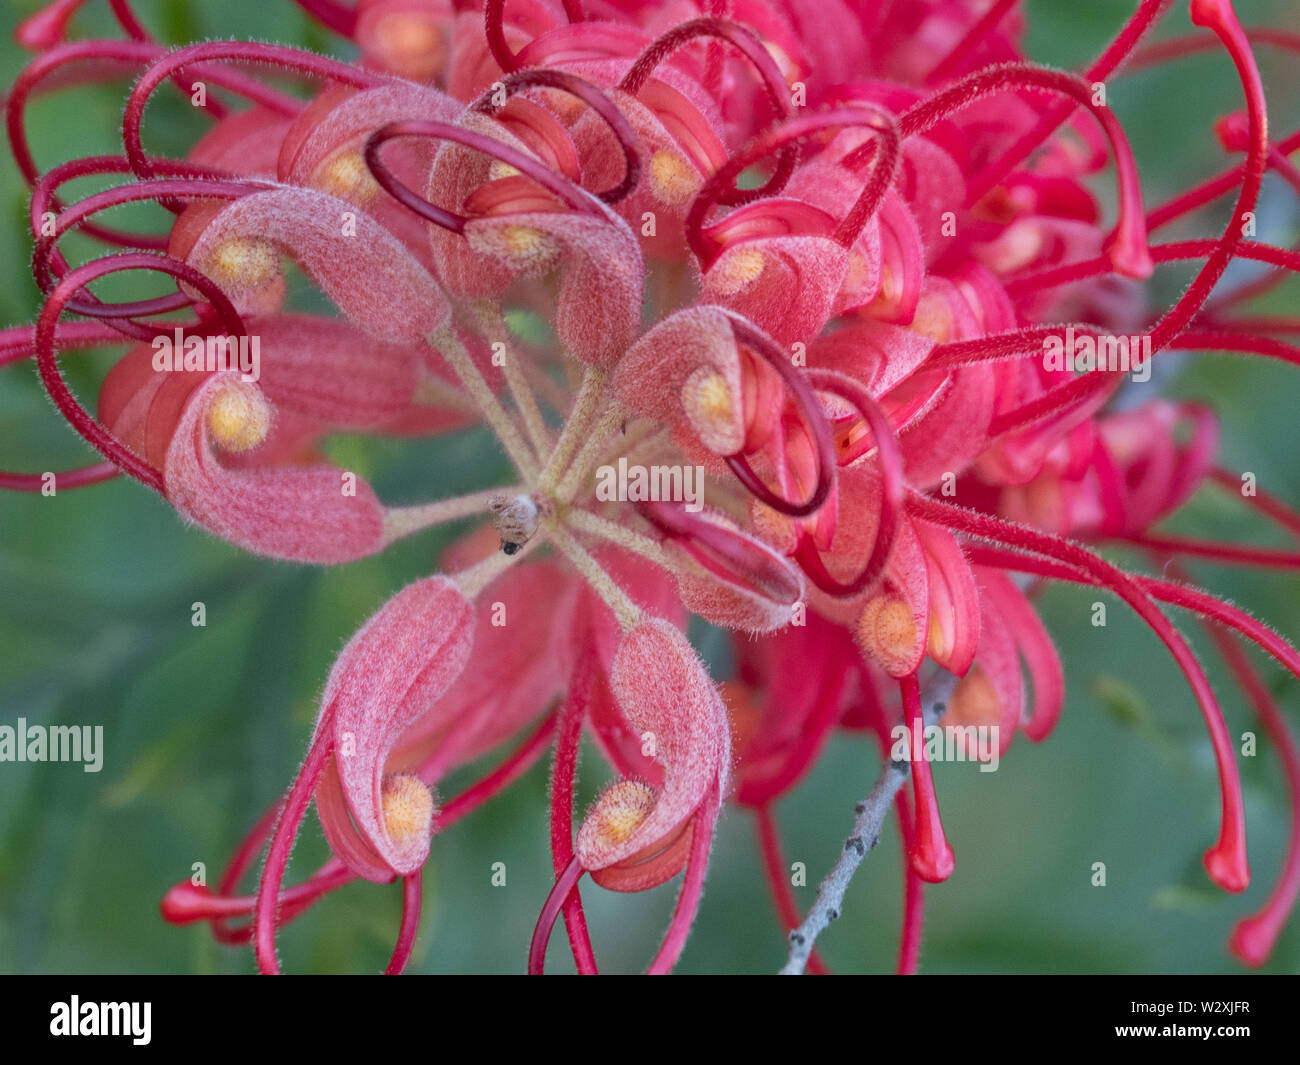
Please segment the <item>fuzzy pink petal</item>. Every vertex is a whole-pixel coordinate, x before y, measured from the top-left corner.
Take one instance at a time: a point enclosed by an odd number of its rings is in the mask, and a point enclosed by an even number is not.
[[[277,164],[280,179],[298,184],[316,184],[322,167],[344,150],[358,151],[368,135],[385,124],[406,119],[433,119],[450,122],[462,108],[456,101],[432,87],[396,81],[348,95],[322,115],[318,112],[301,116],[282,147]],[[390,151],[399,154],[395,146]]]
[[[976,366],[963,369],[953,375],[952,383],[938,402],[899,436],[909,482],[920,490],[941,482],[945,474],[958,475],[974,461],[987,444],[989,426],[993,411],[995,378],[989,367]]]
[[[795,235],[746,240],[722,253],[705,275],[701,299],[724,305],[747,317],[787,348],[797,342],[808,342],[818,336],[828,319],[849,267],[849,254],[841,245],[824,237]]]
[[[926,555],[930,604],[930,619],[927,652],[935,662],[959,676],[966,674],[975,658],[981,635],[979,595],[972,570],[952,534],[946,530],[923,521],[913,520],[913,527]]]
[[[330,809],[321,816],[332,845],[338,839],[343,860],[359,851],[338,832],[345,815],[338,802],[341,798],[362,841],[386,865],[389,875],[406,875],[420,868],[428,855],[429,834],[417,832],[404,839],[393,840],[384,822],[381,790],[390,755],[403,732],[446,692],[467,665],[474,639],[474,609],[452,581],[442,575],[419,580],[400,591],[364,624],[339,655],[321,698],[322,716],[333,733],[333,755],[339,790],[327,788],[317,801]],[[375,870],[368,866],[354,871],[363,876]]]
[[[393,878],[394,871],[380,854],[362,835],[353,819],[341,781],[337,758],[331,754],[316,787],[315,796],[318,816],[330,850],[352,873],[372,882],[383,883]]]
[[[770,632],[790,623],[794,606],[804,600],[805,584],[801,573],[768,546],[742,530],[724,516],[706,511],[693,516],[693,523],[702,535],[666,539],[664,548],[672,562],[683,604],[690,611],[718,625],[753,633]]]
[[[353,323],[371,335],[394,343],[423,339],[447,320],[451,308],[436,281],[395,236],[367,214],[344,200],[307,188],[278,188],[245,196],[221,210],[200,234],[186,257],[188,262],[217,281],[242,313],[260,313],[274,308],[265,305],[266,293],[278,278],[268,279],[263,268],[246,273],[221,268],[221,251],[231,240],[266,242],[292,257]]]
[[[554,211],[512,213],[498,217],[470,219],[465,228],[465,239],[476,252],[495,257],[521,272],[533,270],[533,255],[538,255],[535,270],[543,272],[558,264],[559,289],[554,318],[556,332],[567,353],[590,365],[609,369],[632,345],[640,326],[645,275],[639,245],[628,225],[606,208],[600,216]],[[519,257],[510,250],[522,240],[530,249]],[[534,241],[542,241],[540,253],[532,250]],[[545,250],[548,245],[557,249],[554,258]]]
[[[289,410],[329,426],[368,429],[396,419],[411,407],[416,386],[418,369],[427,347],[424,343],[394,344],[378,341],[356,327],[336,319],[288,313],[257,322],[255,330],[261,340],[261,388],[278,409]]]
[[[170,435],[162,465],[166,497],[182,515],[220,537],[256,553],[290,560],[327,564],[353,560],[373,553],[383,546],[382,506],[367,483],[357,477],[354,494],[345,494],[344,472],[332,467],[231,469],[222,465],[208,437],[207,416],[213,398],[224,388],[253,389],[257,386],[238,381],[238,374],[215,374],[190,393]],[[156,412],[161,420],[168,421],[165,412]]]
[[[925,252],[913,213],[895,190],[890,189],[883,198],[878,213],[881,256],[881,280],[879,290],[872,302],[858,310],[871,317],[904,325],[910,324],[914,316],[925,276]]]
[[[960,682],[950,701],[944,723],[959,726],[996,726],[999,754],[1005,753],[1012,741],[1024,711],[1025,699],[1023,677],[1015,641],[993,600],[981,596],[981,638],[974,669]]]
[[[657,755],[665,767],[663,786],[655,805],[644,821],[623,842],[611,843],[600,838],[586,821],[578,833],[575,850],[585,868],[598,871],[624,860],[672,835],[700,806],[711,790],[726,778],[731,753],[726,708],[692,646],[681,632],[663,619],[646,620],[626,634],[614,660],[610,683],[617,703],[633,728],[651,736]]]
[[[723,310],[703,305],[674,313],[643,335],[615,366],[609,385],[614,395],[633,412],[679,428],[687,437],[698,437],[703,445],[716,454],[731,454],[740,449],[745,440],[745,417],[740,400],[744,395],[740,356],[730,322]],[[722,379],[727,394],[734,399],[727,417],[693,418],[693,399],[698,381],[716,375]]]
[[[876,396],[881,396],[898,385],[921,366],[934,348],[934,340],[906,328],[869,319],[849,323],[845,327],[820,338],[808,346],[807,361],[809,367],[835,370],[860,382]]]
[[[891,676],[900,678],[914,674],[925,654],[930,625],[929,567],[918,536],[911,522],[905,521],[900,525],[893,554],[883,586],[862,605],[856,621],[856,633],[863,650]]]
[[[1051,733],[1060,717],[1065,697],[1065,682],[1060,658],[1052,641],[1037,613],[1021,591],[1005,574],[982,567],[979,576],[984,595],[994,603],[1011,632],[1028,669],[1033,686],[1033,704],[1021,726],[1027,737],[1034,742],[1041,742]]]
[[[425,779],[437,780],[452,767],[465,764],[509,738],[553,702],[566,684],[573,650],[567,636],[579,589],[572,576],[551,563],[531,563],[508,570],[481,593],[477,607],[475,653],[493,668],[466,670],[428,712],[409,727],[391,761],[398,767],[422,766]]]

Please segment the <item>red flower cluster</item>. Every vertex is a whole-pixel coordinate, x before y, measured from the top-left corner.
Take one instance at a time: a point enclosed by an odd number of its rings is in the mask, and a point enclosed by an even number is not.
[[[1242,28],[1229,0],[1190,0],[1198,35],[1142,46],[1170,0],[1147,0],[1082,75],[1045,68],[1022,57],[1016,0],[666,0],[358,0],[298,0],[357,50],[353,63],[255,41],[157,45],[123,0],[111,0],[126,39],[66,41],[79,0],[56,0],[17,31],[36,54],[4,101],[12,153],[32,186],[33,273],[46,298],[37,323],[0,333],[0,365],[31,357],[61,413],[107,461],[57,477],[67,487],[126,473],[163,495],[187,521],[257,554],[321,565],[361,558],[432,525],[482,515],[494,532],[456,543],[443,568],[397,593],[353,636],[328,677],[308,754],[288,796],[258,823],[215,888],[179,884],[162,903],[168,921],[206,920],[222,942],[253,942],[261,970],[276,971],[275,930],[346,880],[404,881],[405,913],[390,972],[403,968],[418,926],[421,872],[435,834],[509,785],[554,742],[551,837],[556,879],[531,943],[530,970],[541,971],[551,926],[562,913],[579,970],[595,971],[578,882],[634,893],[683,875],[677,910],[650,971],[673,967],[696,912],[715,824],[727,799],[753,810],[783,921],[796,925],[770,809],[800,780],[835,730],[921,729],[921,687],[940,670],[957,675],[948,721],[992,728],[1000,758],[1018,731],[1044,741],[1063,708],[1063,668],[1029,596],[1037,578],[1093,585],[1117,595],[1152,628],[1184,673],[1210,731],[1221,785],[1221,829],[1204,862],[1214,883],[1236,893],[1249,884],[1242,798],[1233,745],[1205,671],[1160,604],[1182,607],[1253,642],[1300,677],[1297,651],[1243,612],[1185,584],[1122,572],[1084,544],[1099,541],[1256,564],[1295,565],[1295,554],[1170,538],[1151,530],[1207,482],[1239,487],[1215,462],[1214,413],[1145,396],[1151,359],[1171,349],[1235,350],[1300,362],[1285,322],[1241,316],[1237,309],[1300,267],[1300,254],[1249,239],[1265,170],[1300,185],[1289,159],[1300,133],[1271,141],[1252,41],[1296,49],[1293,37]],[[1126,135],[1104,100],[1118,70],[1215,47],[1229,56],[1244,99],[1217,127],[1224,150],[1243,156],[1220,175],[1149,211]],[[516,470],[515,484],[417,506],[387,507],[363,480],[324,461],[317,444],[335,431],[421,437],[477,424],[489,426]],[[39,168],[28,149],[23,112],[34,93],[119,74],[135,78],[123,114],[123,152]],[[923,881],[943,881],[954,867],[925,759],[896,805],[909,858],[900,969],[916,967]],[[151,155],[141,134],[147,103],[172,82],[213,122],[181,160]],[[1265,960],[1300,888],[1300,837],[1294,831],[1282,874],[1264,909],[1237,926],[1232,949],[1251,964]],[[1222,636],[1227,659],[1280,753],[1294,805],[1300,809],[1300,759],[1271,698],[1239,646]],[[56,358],[60,350],[131,344],[106,377],[94,416],[67,389]],[[720,693],[682,632],[688,613],[734,631],[737,675]],[[292,843],[313,799],[334,858],[296,887],[283,886]],[[585,729],[617,776],[573,831],[574,774]],[[1153,245],[1150,233],[1232,194],[1232,218],[1217,237]],[[167,274],[175,291],[136,302],[103,302],[90,284],[125,270]],[[151,200],[175,216],[167,233],[122,233],[98,220],[108,208]],[[1159,264],[1186,259],[1198,272],[1172,307],[1149,310],[1142,284]],[[513,740],[516,749],[470,790],[439,804],[434,793],[446,774]],[[286,260],[335,306],[334,316],[290,309]],[[122,249],[75,267],[59,249],[72,230]],[[1270,264],[1265,279],[1227,291],[1218,284],[1233,258]],[[67,204],[59,190],[74,179],[110,174],[125,182]],[[1090,182],[1114,163],[1117,212],[1107,225]],[[1297,535],[1300,520],[1269,496],[1242,499]],[[306,99],[260,81],[267,68],[315,87]],[[270,840],[256,894],[238,895],[239,882]],[[0,473],[5,488],[33,489],[39,477]]]

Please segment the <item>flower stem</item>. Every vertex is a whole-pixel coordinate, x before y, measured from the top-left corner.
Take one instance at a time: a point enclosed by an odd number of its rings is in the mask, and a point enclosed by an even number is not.
[[[485,511],[490,500],[502,494],[512,495],[524,490],[519,486],[486,490],[425,504],[388,508],[384,515],[384,541],[387,545],[421,530],[474,515]]]
[[[868,851],[874,846],[891,806],[910,775],[910,762],[887,759],[868,796],[856,806],[853,833],[846,841],[834,866],[820,884],[816,901],[802,924],[789,935],[790,949],[788,960],[779,975],[801,975],[807,965],[817,938],[842,911],[844,897],[853,876]],[[926,724],[936,723],[944,710],[958,678],[944,671],[929,684],[923,698]]]
[[[608,378],[608,371],[592,367],[585,371],[579,390],[559,438],[547,461],[538,483],[541,491],[548,494],[555,491],[557,485],[589,423],[599,407]]]
[[[556,495],[561,502],[571,502],[600,458],[611,435],[615,433],[624,416],[622,408],[616,404],[609,406],[594,427],[557,488]]]
[[[778,827],[770,803],[755,808],[755,826],[757,839],[764,869],[779,919],[787,933],[797,928],[800,922],[797,908],[787,878],[787,867],[782,851]],[[827,974],[828,970],[814,949],[809,956],[807,967],[815,976]]]
[[[640,556],[660,567],[671,569],[671,565],[660,544],[649,536],[585,510],[573,509],[566,513],[565,520],[576,529],[606,540]]]
[[[418,930],[422,899],[422,873],[418,870],[412,874],[403,877],[403,902],[402,915],[398,938],[385,975],[400,975],[405,968],[413,948]]]
[[[466,599],[472,600],[489,584],[512,564],[521,559],[540,542],[541,537],[535,537],[511,556],[502,551],[497,551],[480,562],[454,575],[452,579]]]
[[[532,481],[539,475],[536,460],[527,447],[517,427],[491,390],[481,372],[452,328],[448,326],[439,330],[426,339],[452,367],[505,449],[516,469],[525,480]]]
[[[504,358],[504,375],[514,403],[520,414],[534,451],[539,460],[551,450],[550,436],[534,392],[520,362],[505,340],[511,333],[499,307],[482,303],[476,309],[478,317],[485,331],[501,338],[500,342],[507,348]]]
[[[624,630],[630,630],[642,620],[642,612],[602,568],[596,560],[562,524],[549,519],[544,526],[555,545],[564,553],[593,588],[610,607]]]

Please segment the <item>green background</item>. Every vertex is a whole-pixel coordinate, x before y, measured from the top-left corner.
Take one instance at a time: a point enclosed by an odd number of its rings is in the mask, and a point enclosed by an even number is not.
[[[202,927],[170,928],[157,915],[161,893],[203,861],[212,880],[245,830],[293,777],[315,714],[314,698],[337,651],[363,618],[403,583],[434,569],[444,536],[424,533],[379,558],[325,571],[250,558],[192,528],[143,487],[119,481],[54,496],[0,494],[0,720],[105,726],[104,771],[86,775],[78,765],[0,764],[0,970],[16,972],[249,972],[251,952],[215,946]],[[1116,604],[1104,629],[1090,625],[1091,593],[1058,587],[1044,597],[1042,610],[1063,654],[1070,696],[1059,729],[1039,748],[1019,739],[992,775],[968,765],[937,765],[934,773],[958,867],[948,883],[927,890],[926,972],[1236,972],[1223,947],[1233,921],[1258,906],[1282,857],[1288,813],[1276,763],[1261,734],[1260,757],[1242,759],[1255,883],[1243,898],[1213,890],[1198,863],[1218,824],[1214,764],[1194,700],[1157,641]],[[411,969],[426,972],[521,972],[533,920],[550,884],[544,767],[537,768],[501,798],[436,839],[425,879],[425,916]],[[1108,99],[1132,138],[1150,204],[1222,165],[1211,123],[1242,100],[1225,54],[1212,54],[1111,83]],[[1299,381],[1293,369],[1259,360],[1207,356],[1181,365],[1169,393],[1210,402],[1223,414],[1223,462],[1256,473],[1262,488],[1300,505],[1294,446]],[[680,967],[682,971],[764,972],[778,969],[785,952],[757,860],[749,815],[726,811],[699,920]],[[356,883],[336,893],[281,934],[282,956],[289,970],[335,972],[382,970],[399,920],[398,888]],[[877,755],[863,740],[838,738],[803,787],[778,808],[789,860],[806,862],[810,886],[794,890],[806,909],[876,771]],[[471,489],[503,475],[494,445],[481,433],[436,443],[337,441],[334,454],[368,477],[386,501],[418,501]],[[898,841],[892,825],[853,883],[842,918],[823,939],[824,956],[837,971],[889,971],[894,963],[900,902]],[[29,364],[0,374],[0,467],[31,472],[90,462],[87,450],[54,413]],[[246,35],[330,47],[290,3],[177,3],[140,3],[142,19],[167,41]],[[115,147],[125,83],[43,97],[30,111],[29,129],[41,165]],[[673,886],[638,897],[585,892],[598,956],[609,971],[636,971],[651,957],[673,902]],[[1028,54],[1063,66],[1084,63],[1133,8],[1121,0],[1030,0]],[[39,306],[27,266],[26,191],[8,156],[0,168],[0,322],[32,321]],[[1295,577],[1194,566],[1197,579],[1294,636],[1300,633]],[[1262,525],[1210,489],[1188,507],[1175,528],[1272,543]],[[181,151],[196,128],[189,107],[160,95],[146,118],[146,144],[155,151]],[[1295,59],[1263,52],[1275,132],[1297,124]],[[1259,212],[1261,237],[1284,245],[1297,239],[1295,194],[1270,177]],[[1234,734],[1257,727],[1199,631],[1183,626],[1210,665]],[[0,6],[0,58],[8,84],[25,59],[8,34],[37,5],[24,0]],[[90,398],[112,358],[102,353],[65,359],[75,391]],[[1294,5],[1239,2],[1243,21],[1299,28]],[[1300,921],[1291,922],[1268,969],[1300,971]],[[293,865],[300,875],[326,854],[316,822],[309,819]],[[1293,723],[1300,705],[1295,683],[1270,666],[1265,673]],[[1175,299],[1187,273],[1162,269],[1154,289],[1157,305]],[[75,22],[80,33],[109,23],[95,2]],[[589,756],[582,784],[588,794],[605,772]],[[1107,887],[1090,885],[1094,861],[1107,863]],[[207,627],[189,624],[194,601],[206,603]],[[1186,231],[1206,235],[1223,225],[1218,214]],[[492,863],[506,863],[506,886],[491,886]],[[441,789],[450,795],[476,774],[472,767]],[[1189,29],[1181,0],[1167,30]],[[553,944],[551,968],[565,969],[560,935]],[[87,257],[95,247],[71,240],[69,255]],[[1291,288],[1271,302],[1285,314]]]

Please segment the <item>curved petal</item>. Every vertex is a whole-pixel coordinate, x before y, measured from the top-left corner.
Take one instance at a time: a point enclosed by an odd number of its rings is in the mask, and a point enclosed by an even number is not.
[[[474,640],[473,608],[450,579],[436,575],[416,582],[401,590],[364,624],[340,654],[322,694],[320,719],[332,733],[332,779],[316,796],[323,829],[338,858],[356,864],[355,873],[372,880],[413,873],[423,865],[429,851],[429,827],[401,824],[403,831],[394,833],[393,805],[386,801],[385,780],[392,751],[404,731],[446,692],[465,668]]]

